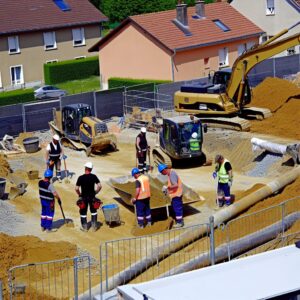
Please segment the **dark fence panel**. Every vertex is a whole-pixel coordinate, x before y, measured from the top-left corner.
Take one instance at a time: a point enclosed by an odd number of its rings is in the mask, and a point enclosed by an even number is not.
[[[282,78],[289,75],[298,73],[300,70],[300,55],[293,55],[289,56],[276,58],[274,59],[275,63],[275,69],[274,67],[275,72],[274,76]]]
[[[82,103],[90,105],[92,109],[92,113],[95,114],[94,105],[94,92],[86,92],[88,93],[83,93],[79,94],[71,95],[61,98],[61,103],[62,107],[66,106],[66,105]]]
[[[15,104],[17,105],[2,106],[0,109],[0,139],[2,139],[6,133],[7,134],[12,136],[16,136],[21,132],[23,132],[23,127],[22,108],[22,104]]]

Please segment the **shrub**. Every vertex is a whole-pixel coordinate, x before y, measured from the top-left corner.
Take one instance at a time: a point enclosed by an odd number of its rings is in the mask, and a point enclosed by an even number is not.
[[[44,75],[45,83],[51,85],[67,81],[87,78],[94,75],[99,76],[99,61],[98,57],[88,57],[88,58],[72,60],[64,61],[51,64],[44,64]]]
[[[143,79],[121,78],[115,77],[114,77],[108,79],[108,85],[109,89],[123,86],[127,87],[135,85],[151,83],[157,84],[168,83],[172,81],[162,80]]]
[[[18,89],[20,90],[15,90],[11,91],[3,92],[0,93],[0,106],[16,104],[29,102],[31,101],[35,101],[34,94],[34,90],[32,89]]]

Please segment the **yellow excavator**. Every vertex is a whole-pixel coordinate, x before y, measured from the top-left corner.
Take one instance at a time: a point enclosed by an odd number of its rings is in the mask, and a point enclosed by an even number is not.
[[[63,107],[61,111],[54,109],[53,112],[53,121],[48,122],[51,129],[61,137],[61,143],[65,146],[77,150],[85,150],[88,157],[92,153],[104,151],[117,151],[116,135],[108,132],[107,124],[97,118],[92,116],[91,106],[83,103],[73,104]]]
[[[251,89],[248,83],[247,75],[254,66],[263,61],[290,48],[300,44],[300,32],[297,33],[284,39],[277,40],[283,35],[300,24],[299,22],[288,29],[283,30],[265,42],[254,47],[240,56],[235,62],[232,69],[225,69],[215,72],[211,83],[199,85],[182,86],[180,91],[175,92],[174,102],[175,110],[179,112],[183,112],[196,115],[204,122],[209,123],[215,123],[228,124],[227,127],[242,130],[249,130],[250,124],[247,120],[237,117],[237,116],[261,119],[271,116],[271,112],[267,109],[245,106],[251,102]]]

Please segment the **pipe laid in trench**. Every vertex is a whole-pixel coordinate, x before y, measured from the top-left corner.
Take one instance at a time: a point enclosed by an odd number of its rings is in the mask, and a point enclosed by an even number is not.
[[[258,246],[276,238],[279,232],[288,230],[296,221],[300,219],[300,212],[296,212],[290,214],[284,218],[284,221],[281,220],[261,230],[255,232],[237,240],[232,241],[228,244],[223,244],[219,246],[215,249],[215,261],[220,262],[228,259],[228,255],[235,256],[241,254]],[[210,264],[210,253],[206,252],[196,257],[191,261],[187,262],[175,267],[167,272],[156,278],[162,278],[168,276],[171,274],[173,275],[182,273],[197,269],[200,267],[209,266]]]
[[[203,226],[196,233],[192,227],[191,230],[187,230],[183,233],[170,241],[152,250],[152,257],[145,257],[125,269],[117,274],[109,278],[103,285],[105,287],[103,291],[109,291],[116,287],[127,283],[152,265],[165,258],[171,254],[183,248],[191,242],[196,240],[197,238],[201,238],[208,228]],[[278,191],[287,185],[295,181],[300,174],[300,167],[297,167],[272,181],[253,193],[244,197],[230,206],[219,211],[214,215],[215,225],[216,226],[231,219],[256,203]],[[99,286],[92,289],[97,293],[99,292]]]

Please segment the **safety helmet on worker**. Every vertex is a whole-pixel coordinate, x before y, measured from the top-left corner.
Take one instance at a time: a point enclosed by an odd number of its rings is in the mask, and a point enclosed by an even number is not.
[[[163,164],[159,164],[158,166],[158,170],[161,174],[162,172],[162,171],[168,168],[167,165]]]
[[[131,172],[132,177],[133,176],[140,173],[140,170],[137,168],[133,168]]]
[[[44,177],[47,178],[52,178],[53,176],[53,171],[49,169],[47,169],[44,173]]]
[[[84,166],[89,169],[93,169],[93,165],[92,162],[86,162]]]
[[[147,130],[146,127],[141,127],[141,131],[142,133],[146,133]]]
[[[55,134],[54,136],[53,134],[53,140],[59,141],[60,140],[59,135]]]
[[[196,132],[193,132],[191,136],[193,139],[196,139],[198,136]]]

